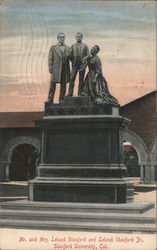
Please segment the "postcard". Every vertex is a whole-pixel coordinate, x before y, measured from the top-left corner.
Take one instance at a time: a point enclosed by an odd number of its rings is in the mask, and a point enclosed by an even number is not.
[[[0,205],[1,209],[0,236],[0,250],[28,250],[32,249],[81,250],[87,249],[98,250],[120,250],[125,249],[156,250],[156,183],[157,179],[156,134],[156,0],[145,1],[123,0],[119,1],[69,0],[0,0],[0,164]]]

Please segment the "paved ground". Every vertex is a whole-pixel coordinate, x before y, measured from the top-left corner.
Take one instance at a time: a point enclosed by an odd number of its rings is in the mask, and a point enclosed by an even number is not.
[[[150,202],[154,202],[155,204],[157,203],[156,190],[148,192],[135,192],[134,197],[134,201],[137,202],[135,201],[142,202],[140,201]]]
[[[94,250],[132,250],[157,250],[157,239],[156,235],[144,234],[126,234],[96,233],[74,232],[51,231],[35,230],[11,229],[0,229],[0,249],[3,250],[43,250],[41,249],[50,250],[56,249],[59,250],[87,250],[85,249]],[[154,188],[156,185],[144,185],[142,184],[144,187],[145,192],[135,192],[134,202],[152,202],[156,204],[157,199],[156,194],[156,190],[150,191],[150,187]],[[9,184],[12,188],[12,184],[16,186],[19,191],[19,185],[24,186],[24,194],[27,187],[27,183],[12,183],[6,184],[0,183],[0,185],[7,187],[5,194],[7,196],[3,197],[2,191],[1,194],[1,198],[6,199],[14,195],[14,190],[9,188]],[[68,242],[69,237],[74,238],[79,241],[81,239],[86,238],[86,243],[85,244],[81,243],[72,244]],[[156,215],[156,208],[148,211],[144,214],[147,216]],[[136,185],[140,185],[137,179],[135,181]],[[90,244],[87,244],[89,240],[91,240]],[[16,192],[16,196],[18,196],[18,192]],[[147,186],[148,188],[149,191],[147,191]],[[20,192],[20,197],[22,194]]]

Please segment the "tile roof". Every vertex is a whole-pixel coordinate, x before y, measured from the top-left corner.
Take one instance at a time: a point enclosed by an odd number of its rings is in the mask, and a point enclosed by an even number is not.
[[[18,128],[23,127],[21,128],[28,127],[35,127],[35,123],[32,121],[34,121],[43,117],[44,116],[44,112],[42,111],[38,111],[40,112],[0,112],[0,128]]]

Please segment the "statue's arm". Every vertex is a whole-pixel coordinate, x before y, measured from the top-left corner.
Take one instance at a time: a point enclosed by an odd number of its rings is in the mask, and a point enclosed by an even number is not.
[[[88,64],[90,57],[90,55],[88,55],[84,57],[81,62],[81,66],[82,70],[85,70]]]
[[[88,62],[87,61],[90,57],[89,49],[87,45],[85,43],[85,55],[82,60],[83,64],[84,62]]]
[[[89,49],[87,45],[85,45],[86,51],[86,55],[89,56],[90,52],[89,54]]]
[[[94,79],[95,83],[99,75],[103,75],[102,70],[102,64],[100,58],[97,58],[96,61],[96,73]]]
[[[53,59],[53,47],[52,45],[49,52],[48,61],[49,72],[52,73]]]
[[[100,58],[97,58],[96,63],[96,67],[97,77],[98,75],[99,74],[103,75],[102,68],[102,64]]]
[[[83,58],[82,61],[83,62],[85,62],[89,60],[90,59],[90,55],[89,54]]]
[[[72,61],[73,55],[73,47],[72,45],[69,49],[69,57],[70,61]]]

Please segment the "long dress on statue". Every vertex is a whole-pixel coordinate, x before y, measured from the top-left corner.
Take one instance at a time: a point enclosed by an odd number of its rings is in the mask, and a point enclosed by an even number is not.
[[[119,107],[119,104],[116,98],[115,98],[110,94],[108,89],[108,85],[102,73],[102,67],[100,58],[97,55],[93,57],[91,55],[87,62],[89,70],[85,79],[85,86],[84,91],[86,95],[91,96],[92,101],[96,104],[104,105],[106,104],[110,104],[114,106]],[[94,81],[95,77],[96,77],[96,81]]]

